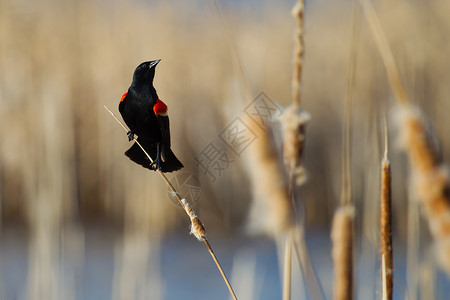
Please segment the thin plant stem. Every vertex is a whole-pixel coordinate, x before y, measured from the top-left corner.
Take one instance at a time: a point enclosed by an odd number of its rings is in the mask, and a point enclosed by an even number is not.
[[[293,244],[297,259],[299,262],[305,278],[307,289],[310,299],[319,300],[325,299],[324,292],[312,263],[310,257],[305,241],[302,227],[297,226],[294,233]]]
[[[401,104],[407,104],[409,101],[400,78],[400,77],[395,61],[394,57],[390,48],[387,40],[372,4],[369,0],[360,0],[361,5],[363,9],[367,22],[372,33],[377,47],[379,51],[387,73],[389,81],[397,100]]]
[[[346,93],[343,126],[342,157],[342,181],[340,206],[334,215],[331,233],[332,243],[333,241],[332,255],[335,269],[334,288],[334,300],[351,300],[354,296],[354,234],[353,230],[354,222],[354,215],[355,209],[352,203],[351,166],[352,124],[352,112],[353,92],[355,84],[355,74],[357,59],[357,49],[359,34],[359,10],[358,5],[354,2],[353,11],[353,25],[351,39],[351,45],[347,78],[347,88]]]
[[[386,273],[386,268],[385,257],[386,256],[382,255],[382,300],[388,300],[387,292]]]
[[[252,99],[252,92],[248,81],[244,71],[244,68],[235,45],[236,43],[233,38],[233,34],[231,29],[227,22],[220,4],[217,0],[210,0],[210,5],[211,3],[212,8],[217,14],[219,18],[222,23],[223,35],[228,43],[229,48],[231,55],[232,60],[234,64],[236,75],[240,83],[240,84],[244,98],[242,99]]]
[[[283,294],[282,299],[285,300],[290,300],[291,298],[291,280],[292,252],[292,235],[290,230],[285,236],[285,247],[284,260],[284,264],[283,289]]]
[[[226,275],[209,242],[206,237],[206,231],[203,224],[186,201],[186,200],[181,198],[179,194],[162,171],[158,169],[156,170],[172,192],[189,217],[190,217],[191,221],[191,232],[200,240],[204,242],[211,256],[223,278],[226,284],[233,299],[237,300],[235,293]],[[114,113],[105,106],[104,107],[112,116],[122,127],[127,133],[129,130],[114,114]],[[147,152],[140,144],[137,140],[138,137],[135,134],[133,139],[136,144],[140,147],[152,164],[153,160]]]
[[[351,164],[350,160],[351,154],[352,129],[351,126],[352,120],[353,94],[355,82],[355,73],[357,58],[357,47],[359,38],[359,34],[360,12],[358,6],[355,1],[353,8],[353,25],[351,39],[351,45],[348,70],[347,79],[347,86],[345,100],[344,122],[342,152],[342,180],[341,203],[343,205],[349,205],[351,202]]]
[[[297,22],[297,27],[294,34],[295,42],[293,53],[294,59],[294,64],[292,82],[292,96],[293,106],[298,109],[300,107],[301,99],[301,87],[302,75],[303,59],[304,49],[303,34],[304,12],[304,0],[298,0],[298,1],[292,10],[292,15],[296,18]]]
[[[293,63],[294,61],[291,86],[292,90],[292,104],[284,111],[282,119],[284,141],[283,150],[283,157],[289,179],[289,185],[288,192],[291,196],[292,204],[292,210],[296,215],[295,192],[295,187],[302,185],[306,180],[306,173],[302,164],[303,153],[305,145],[306,131],[306,125],[310,118],[310,114],[300,108],[302,95],[302,77],[304,46],[304,0],[298,0],[291,11],[293,17],[296,19],[297,23],[294,34]],[[324,299],[323,291],[310,259],[304,238],[303,229],[303,225],[296,216],[297,223],[286,232],[285,271],[283,290],[283,299],[290,299],[291,273],[292,265],[286,266],[292,263],[292,247],[294,247],[297,256],[300,269],[302,271],[305,282],[310,298],[315,299]]]

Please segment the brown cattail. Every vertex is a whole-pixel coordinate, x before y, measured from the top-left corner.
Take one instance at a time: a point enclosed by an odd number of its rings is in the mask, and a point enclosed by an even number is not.
[[[254,200],[251,209],[249,219],[249,231],[263,232],[275,235],[279,233],[285,232],[294,225],[294,210],[292,201],[288,193],[288,187],[286,175],[275,148],[273,135],[271,127],[267,127],[266,130],[259,130],[258,137],[249,148],[247,161],[250,165],[249,169],[252,186]],[[256,125],[251,130],[258,130]]]
[[[333,299],[338,300],[349,300],[353,299],[353,224],[355,211],[353,205],[346,205],[339,208],[335,213],[332,224],[331,237],[333,245],[332,252],[332,256],[335,270],[334,289],[333,291],[334,295]]]
[[[381,168],[381,255],[383,264],[384,272],[383,271],[381,280],[385,283],[383,291],[384,297],[382,299],[391,300],[393,295],[393,259],[392,236],[392,223],[391,200],[392,202],[391,193],[391,174],[390,163],[385,154],[385,156],[382,161]]]
[[[302,159],[305,141],[305,133],[306,125],[311,118],[309,113],[296,107],[295,105],[291,105],[284,111],[281,117],[281,122],[283,130],[283,136],[284,140],[283,151],[284,161],[289,175],[295,185],[300,185],[305,182],[307,176],[303,166]]]
[[[186,212],[190,218],[191,221],[190,232],[192,234],[201,242],[206,235],[206,231],[203,224],[192,209],[189,203],[184,199],[181,200],[181,201]]]
[[[298,109],[300,106],[301,99],[300,94],[301,86],[302,64],[303,50],[304,52],[303,41],[303,27],[304,5],[304,0],[299,0],[294,6],[291,12],[293,16],[297,19],[297,27],[294,34],[294,41],[295,43],[293,53],[294,61],[294,65],[292,81],[292,93],[293,105]]]
[[[436,148],[433,142],[433,133],[418,109],[413,107],[404,105],[399,110],[399,116],[401,139],[404,148],[408,155],[411,169],[412,188],[414,193],[420,201],[425,216],[429,223],[430,231],[436,242],[437,257],[440,261],[439,265],[450,274],[450,184],[448,171],[443,164],[439,161]]]
[[[439,265],[450,274],[450,184],[448,172],[438,161],[436,151],[432,143],[432,131],[428,129],[424,120],[419,111],[408,105],[409,100],[400,79],[399,73],[393,56],[375,12],[370,1],[362,0],[362,6],[368,23],[384,63],[389,81],[398,103],[402,105],[400,112],[400,123],[403,145],[409,157],[409,162],[411,167],[413,192],[421,202],[424,213],[429,223],[430,230],[436,242],[437,257],[440,261]]]

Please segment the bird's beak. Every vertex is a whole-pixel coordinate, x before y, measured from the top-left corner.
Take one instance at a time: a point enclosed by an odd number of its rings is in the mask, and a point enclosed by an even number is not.
[[[149,69],[150,69],[156,66],[161,60],[162,59],[158,59],[156,60],[150,61],[149,65]]]

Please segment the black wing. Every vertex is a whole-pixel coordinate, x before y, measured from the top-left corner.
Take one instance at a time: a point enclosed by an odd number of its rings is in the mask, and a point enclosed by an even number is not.
[[[169,151],[171,146],[170,141],[170,130],[169,117],[166,115],[158,115],[158,121],[160,126],[162,137],[161,157],[163,161],[167,161],[167,154]]]
[[[125,92],[120,100],[119,105],[119,111],[122,115],[123,114],[125,103],[128,101],[126,101],[128,94],[128,92],[126,92],[126,94]]]

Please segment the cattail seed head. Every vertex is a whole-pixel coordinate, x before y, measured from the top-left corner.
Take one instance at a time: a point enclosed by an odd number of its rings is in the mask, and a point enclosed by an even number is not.
[[[250,146],[246,154],[248,157],[247,161],[250,165],[249,170],[252,183],[253,197],[253,201],[250,212],[248,228],[250,232],[259,233],[267,233],[273,235],[284,232],[294,225],[294,209],[292,201],[288,191],[287,177],[281,161],[275,147],[275,143],[272,131],[272,127],[266,127],[266,129],[258,131],[258,137]],[[254,125],[251,130],[259,130]]]
[[[204,226],[195,213],[188,202],[183,198],[181,201],[186,212],[190,218],[191,222],[190,229],[190,234],[192,234],[200,241],[204,240],[203,239],[206,235],[206,231],[204,227]]]
[[[353,299],[353,226],[355,211],[353,206],[349,205],[346,205],[339,208],[335,213],[332,224],[331,237],[333,245],[332,250],[332,256],[335,270],[334,273],[335,279],[333,292],[335,300],[348,300]]]
[[[433,132],[423,116],[418,109],[404,105],[399,109],[398,118],[402,144],[405,151],[408,155],[411,172],[411,180],[413,192],[419,200],[425,216],[428,220],[430,231],[436,243],[435,247],[438,257],[441,262],[439,265],[450,275],[450,178],[447,169],[440,161]]]
[[[391,193],[391,174],[390,163],[386,157],[382,160],[381,171],[381,211],[380,215],[381,219],[381,256],[382,258],[384,271],[382,275],[382,281],[385,285],[384,290],[386,300],[391,300],[393,295],[393,260],[392,237],[392,217],[391,204],[392,200]]]
[[[284,142],[283,145],[283,158],[289,174],[292,176],[296,185],[300,185],[306,181],[307,177],[306,172],[303,166],[303,161],[302,159],[306,135],[305,136],[306,124],[310,121],[311,117],[309,113],[301,109],[296,108],[293,104],[285,109],[280,119],[282,125]]]
[[[304,48],[303,43],[303,30],[304,0],[298,0],[294,6],[291,12],[292,16],[297,19],[297,27],[294,33],[294,43],[293,57],[294,63],[292,81],[292,95],[293,105],[300,108],[301,96],[301,79],[303,63],[302,60]]]

